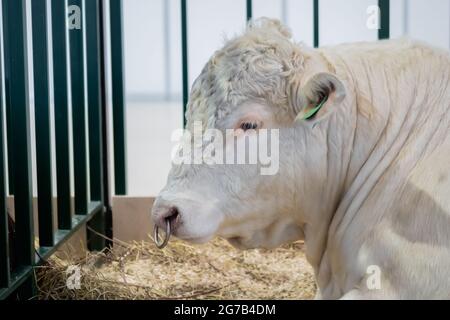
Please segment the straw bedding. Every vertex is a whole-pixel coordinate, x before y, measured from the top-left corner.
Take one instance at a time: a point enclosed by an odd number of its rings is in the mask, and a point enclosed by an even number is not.
[[[36,269],[39,299],[312,299],[315,293],[315,286],[311,268],[305,259],[302,242],[298,242],[273,250],[258,249],[243,251],[235,249],[222,239],[217,239],[205,245],[192,245],[176,240],[171,241],[165,249],[159,251],[152,242],[140,242],[126,243],[116,240],[113,249],[102,252],[93,253],[87,252],[83,258],[75,259],[68,255],[55,255],[44,265]],[[80,289],[70,289],[65,285],[69,274],[66,272],[69,265],[79,266],[81,271]]]

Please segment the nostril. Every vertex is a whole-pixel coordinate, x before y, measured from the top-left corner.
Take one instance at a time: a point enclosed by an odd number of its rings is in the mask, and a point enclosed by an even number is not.
[[[174,228],[178,221],[179,213],[178,209],[176,207],[172,207],[162,216],[162,220],[165,222],[167,219],[171,224],[172,228]]]

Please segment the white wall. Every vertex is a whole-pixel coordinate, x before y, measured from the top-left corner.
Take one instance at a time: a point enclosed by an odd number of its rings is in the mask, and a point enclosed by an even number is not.
[[[408,31],[410,35],[418,39],[422,39],[427,41],[434,45],[449,48],[450,46],[450,37],[449,33],[450,25],[449,21],[450,9],[450,1],[446,0],[429,0],[425,1],[421,0],[408,0],[409,14],[407,20]]]
[[[377,4],[377,0],[359,0],[355,1],[341,0],[321,0],[319,6],[319,40],[321,45],[329,45],[338,44],[344,42],[366,41],[368,40],[372,41],[377,39],[378,34],[378,30],[371,30],[366,27],[366,23],[368,16],[366,12],[367,8],[372,5]]]
[[[179,0],[167,0],[170,20],[168,26],[169,35],[168,46],[164,44],[165,23],[164,18],[164,0],[124,0],[126,52],[126,75],[128,94],[134,97],[159,97],[164,96],[168,87],[172,95],[179,96],[181,91],[180,14]],[[188,0],[189,78],[191,84],[213,52],[221,47],[224,36],[231,36],[242,31],[245,25],[245,0]],[[393,38],[406,34],[414,38],[425,40],[432,44],[446,48],[450,46],[449,22],[450,0],[391,0],[391,33]],[[330,45],[345,42],[377,40],[377,30],[369,30],[366,26],[367,15],[366,10],[369,5],[377,4],[377,0],[320,0],[320,45]],[[313,41],[312,0],[253,0],[254,17],[267,16],[283,20],[291,27],[296,40],[311,45]],[[409,12],[406,21],[404,15]]]

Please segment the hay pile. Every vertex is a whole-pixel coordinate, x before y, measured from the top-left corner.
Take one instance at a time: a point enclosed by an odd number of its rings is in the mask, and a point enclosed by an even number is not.
[[[87,253],[84,258],[75,260],[70,257],[53,256],[46,265],[37,268],[36,272],[40,299],[311,299],[316,291],[311,268],[304,258],[303,244],[299,242],[273,250],[265,250],[259,249],[243,251],[232,248],[225,240],[217,239],[207,244],[194,246],[173,239],[164,250],[158,250],[152,242],[125,243],[116,241],[113,250],[99,253]],[[67,269],[69,265],[81,266],[81,288],[71,290],[66,287]]]

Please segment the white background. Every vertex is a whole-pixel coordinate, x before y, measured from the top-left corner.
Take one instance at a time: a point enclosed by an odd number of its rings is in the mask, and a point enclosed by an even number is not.
[[[175,96],[181,93],[180,18],[180,0],[124,0],[125,34],[128,95],[159,97],[165,94],[167,77],[170,79],[170,93]],[[189,77],[191,84],[213,52],[221,47],[224,37],[239,33],[245,28],[245,0],[188,0]],[[450,37],[449,32],[450,0],[391,0],[391,37],[397,37],[405,34],[416,39],[421,39],[438,46],[449,48]],[[366,26],[367,16],[366,9],[371,5],[377,4],[378,0],[319,0],[320,26],[320,44],[325,45],[377,39],[377,30],[369,30]],[[280,19],[291,27],[295,40],[311,45],[313,40],[312,0],[253,0],[253,17],[266,16]],[[169,28],[168,33],[169,50],[164,46],[165,20],[164,2],[168,3]],[[165,65],[170,65],[169,73],[165,73]],[[405,21],[405,12],[410,13]]]

